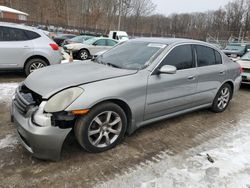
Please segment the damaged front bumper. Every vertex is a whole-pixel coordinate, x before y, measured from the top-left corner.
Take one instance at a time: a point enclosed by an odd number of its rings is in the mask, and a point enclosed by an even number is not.
[[[17,99],[13,98],[11,109],[11,118],[15,125],[17,130],[18,136],[22,144],[26,149],[28,151],[35,157],[41,159],[56,160],[60,159],[61,152],[63,144],[67,136],[73,128],[61,128],[54,126],[50,126],[44,127],[36,125],[32,121],[32,116],[38,108],[33,107],[29,107],[28,111],[24,114],[21,108],[25,105],[25,101],[22,99]]]

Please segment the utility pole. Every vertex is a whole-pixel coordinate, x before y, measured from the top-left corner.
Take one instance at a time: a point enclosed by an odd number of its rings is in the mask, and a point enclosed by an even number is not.
[[[118,25],[118,31],[120,31],[121,23],[121,18],[122,14],[121,16],[122,12],[122,0],[119,0],[119,12]]]

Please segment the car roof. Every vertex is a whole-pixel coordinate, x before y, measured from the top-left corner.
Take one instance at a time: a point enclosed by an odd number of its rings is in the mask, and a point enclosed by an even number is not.
[[[37,32],[40,31],[40,30],[34,27],[28,26],[23,24],[19,24],[6,22],[0,22],[0,26],[11,27],[15,28],[28,30]]]
[[[199,44],[208,45],[208,43],[201,41],[191,39],[177,38],[159,38],[149,37],[147,38],[141,38],[131,39],[131,41],[146,42],[157,43],[169,45],[171,44],[182,43],[194,43]]]

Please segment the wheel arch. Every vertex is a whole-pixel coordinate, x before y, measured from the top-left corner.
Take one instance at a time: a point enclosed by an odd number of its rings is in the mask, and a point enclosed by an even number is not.
[[[40,59],[44,60],[47,64],[48,65],[50,65],[49,60],[43,56],[39,55],[34,55],[30,57],[25,61],[23,68],[24,70],[26,65],[30,60],[35,59]]]
[[[120,99],[106,99],[102,101],[100,101],[96,103],[92,106],[90,107],[92,108],[96,106],[106,102],[110,102],[115,104],[122,108],[126,115],[127,119],[127,125],[126,132],[127,134],[131,134],[133,131],[134,130],[132,124],[133,126],[132,115],[132,111],[130,107],[124,100]]]
[[[82,48],[78,50],[78,52],[79,54],[81,50],[86,50],[87,51],[89,55],[91,55],[90,52],[90,50],[86,48]]]

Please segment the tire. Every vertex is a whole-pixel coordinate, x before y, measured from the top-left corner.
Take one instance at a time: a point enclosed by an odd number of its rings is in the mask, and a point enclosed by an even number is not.
[[[78,142],[83,148],[89,152],[94,153],[102,152],[110,149],[114,147],[119,143],[120,143],[124,136],[126,131],[127,125],[127,118],[125,113],[122,108],[115,104],[110,102],[106,102],[96,106],[86,115],[77,118],[74,128],[75,135]]]
[[[216,95],[214,100],[213,103],[211,110],[216,113],[219,113],[225,111],[230,102],[232,95],[232,90],[231,86],[227,83],[225,84],[221,87]]]
[[[29,60],[26,64],[24,68],[24,71],[26,75],[27,76],[34,71],[40,68],[42,68],[46,66],[48,66],[47,62],[42,59],[38,58],[34,58],[34,59]]]
[[[83,49],[79,51],[78,54],[78,59],[83,60],[87,60],[90,56],[89,52],[87,50]]]

